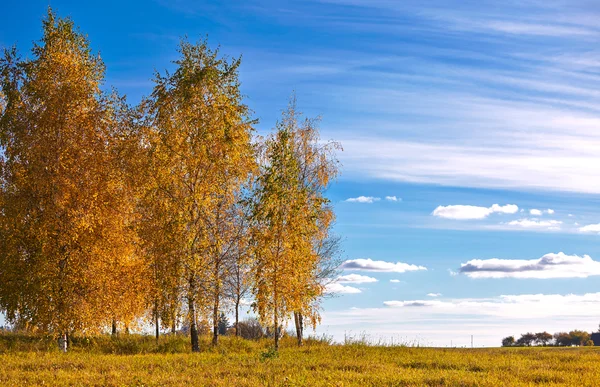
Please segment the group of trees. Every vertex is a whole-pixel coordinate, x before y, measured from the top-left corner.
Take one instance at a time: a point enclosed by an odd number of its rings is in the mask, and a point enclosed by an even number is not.
[[[289,318],[294,320],[300,345],[304,326],[317,324],[325,282],[336,270],[339,239],[330,232],[335,216],[323,192],[338,173],[337,143],[320,141],[316,120],[305,119],[296,111],[293,97],[273,133],[263,139],[254,133],[254,122],[239,90],[238,71],[240,60],[221,57],[218,50],[211,50],[205,41],[195,44],[182,41],[174,72],[155,75],[153,92],[134,107],[115,91],[102,91],[105,67],[100,57],[93,54],[86,39],[69,19],[60,19],[50,9],[43,23],[43,39],[32,48],[32,59],[22,59],[15,48],[6,50],[0,62],[0,308],[9,322],[21,327],[55,334],[66,352],[67,334],[126,329],[145,319],[155,323],[157,338],[161,328],[175,330],[180,323],[189,326],[192,351],[199,351],[198,321],[211,321],[214,345],[223,329],[223,310],[234,310],[236,335],[239,331],[239,309],[243,301],[253,297],[252,307],[263,323],[277,333]],[[279,334],[273,335],[277,348]]]
[[[574,345],[579,346],[587,346],[594,345],[589,333],[581,330],[575,330],[568,332],[558,332],[553,335],[547,332],[531,333],[531,332],[523,334],[516,341],[514,336],[509,336],[502,339],[502,347],[519,346],[530,346],[534,345],[547,346],[570,346]]]

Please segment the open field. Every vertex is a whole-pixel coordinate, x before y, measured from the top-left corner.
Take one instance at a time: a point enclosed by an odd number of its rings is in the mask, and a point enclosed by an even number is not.
[[[309,340],[303,348],[294,348],[292,340],[285,340],[278,356],[268,351],[269,341],[254,342],[225,338],[218,348],[211,348],[203,341],[203,352],[196,354],[188,353],[186,337],[164,338],[158,346],[149,338],[122,338],[114,340],[107,337],[76,341],[71,352],[65,355],[55,350],[51,339],[31,339],[26,342],[0,336],[0,386],[60,385],[77,386],[311,386],[393,386],[427,385],[494,386],[548,385],[597,386],[600,379],[600,350],[593,348],[529,348],[449,349],[394,347],[376,347],[359,344],[340,346]]]

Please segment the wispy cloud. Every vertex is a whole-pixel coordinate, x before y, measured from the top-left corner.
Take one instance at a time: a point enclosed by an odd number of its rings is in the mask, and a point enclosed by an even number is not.
[[[565,278],[584,278],[592,276],[600,275],[600,262],[593,260],[590,256],[586,255],[582,257],[575,255],[567,255],[562,252],[557,253],[549,253],[538,259],[527,260],[501,259],[495,258],[482,260],[480,259],[471,260],[462,264],[459,270],[460,273],[472,278],[529,278],[542,279]]]
[[[376,272],[389,272],[402,273],[410,271],[414,271],[427,270],[427,267],[399,262],[394,262],[380,261],[369,259],[354,259],[345,261],[340,267],[346,270],[356,270]]]
[[[432,297],[439,297],[443,295],[440,293],[428,293],[427,296]]]
[[[397,279],[390,279],[390,283],[400,283],[401,281]]]
[[[370,204],[381,200],[380,199],[379,197],[365,196],[360,196],[353,198],[349,198],[345,200],[346,202],[355,203],[363,203]]]
[[[378,282],[379,281],[375,278],[371,277],[357,274],[347,274],[349,275],[344,275],[337,277],[334,281],[338,283],[357,284]]]
[[[535,209],[530,209],[529,211],[530,215],[537,216],[541,216],[544,214],[552,215],[556,212],[552,209],[543,210]]]
[[[336,282],[334,282],[326,285],[325,290],[326,293],[333,294],[356,294],[361,293],[363,292],[359,289],[355,287],[350,286],[346,286]]]
[[[518,206],[513,204],[501,206],[497,204],[494,204],[489,207],[484,207],[468,205],[460,205],[438,206],[432,213],[433,216],[442,218],[460,220],[483,219],[493,213],[512,214],[518,212]]]
[[[505,224],[518,228],[529,229],[536,229],[559,230],[563,222],[556,220],[546,220],[530,219],[525,218],[517,220],[511,221]]]
[[[444,301],[430,300],[385,301],[384,305],[391,308],[404,308],[413,307],[428,308],[433,312],[437,312],[441,314],[469,314],[486,315],[509,318],[522,319],[537,317],[587,316],[594,313],[595,306],[600,306],[600,293],[587,293],[581,295],[569,294],[565,295],[555,294],[534,294],[512,295],[502,295],[498,297],[484,298],[461,298]]]
[[[440,301],[434,300],[435,301],[429,300],[412,300],[410,301],[385,301],[384,304],[385,306],[394,307],[432,307],[437,306],[444,305],[444,303]]]
[[[593,2],[580,0],[565,1],[494,1],[466,2],[454,1],[323,0],[314,2],[292,2],[283,7],[271,1],[226,6],[231,10],[254,11],[279,24],[299,26],[309,35],[320,36],[325,29],[344,49],[335,49],[328,40],[300,48],[279,42],[276,49],[250,47],[245,49],[245,69],[243,73],[260,93],[266,84],[285,88],[300,84],[311,85],[298,91],[316,106],[324,106],[323,115],[330,120],[325,131],[341,141],[346,151],[339,156],[344,165],[344,179],[363,179],[367,178],[457,186],[600,193],[600,182],[593,178],[600,173],[600,137],[597,131],[600,121],[600,78],[597,74],[600,58],[597,44],[600,28],[597,23],[600,11]],[[162,5],[195,14],[207,7],[187,7],[185,2],[178,1]],[[212,16],[219,7],[212,6],[207,8]],[[345,102],[330,108],[328,104],[340,100]],[[402,45],[391,38],[402,35]]]
[[[395,202],[401,201],[403,199],[396,197],[398,196],[387,196],[384,198],[388,201]]]

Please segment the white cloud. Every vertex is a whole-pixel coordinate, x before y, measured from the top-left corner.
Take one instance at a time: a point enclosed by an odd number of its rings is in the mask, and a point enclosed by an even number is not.
[[[432,297],[439,297],[443,295],[440,293],[428,293],[427,296]]]
[[[359,289],[351,286],[347,286],[335,282],[328,284],[327,284],[325,288],[325,292],[327,293],[336,294],[354,294],[361,293],[363,292]]]
[[[334,282],[341,283],[353,284],[372,283],[377,282],[379,281],[375,278],[371,277],[357,274],[350,274],[346,275],[343,275],[335,279]]]
[[[365,196],[358,196],[360,197],[353,198],[349,198],[345,200],[346,202],[357,203],[365,203],[370,204],[380,200],[381,199],[377,197]]]
[[[384,304],[385,306],[394,307],[423,307],[440,306],[445,304],[441,301],[433,300],[435,301],[429,300],[412,300],[410,301],[385,301]]]
[[[508,204],[503,206],[501,206],[497,204],[493,204],[490,208],[490,209],[492,213],[513,214],[517,213],[519,209],[517,205],[512,204]]]
[[[367,259],[357,259],[345,261],[341,266],[342,269],[351,270],[357,270],[377,272],[390,272],[403,273],[409,271],[427,270],[425,267],[401,262],[395,262],[397,263],[382,261],[375,261],[369,258]]]
[[[502,206],[494,203],[491,207],[486,207],[467,205],[460,205],[438,206],[432,213],[432,215],[440,218],[460,220],[479,219],[484,219],[493,213],[514,214],[519,210],[517,205],[509,204]]]
[[[471,260],[462,264],[459,270],[460,273],[472,278],[533,278],[540,279],[563,278],[584,278],[592,276],[600,275],[600,262],[593,260],[590,256],[586,255],[582,257],[575,255],[567,255],[562,252],[547,254],[538,259],[526,260],[502,259],[495,258],[482,260],[480,259]]]
[[[558,230],[563,222],[555,220],[544,220],[530,219],[524,218],[522,219],[516,220],[505,223],[511,226],[521,228],[532,229],[530,228],[539,229]]]
[[[429,308],[431,312],[435,312],[443,314],[467,314],[486,315],[506,318],[523,319],[535,317],[593,316],[597,315],[596,311],[600,306],[600,292],[596,293],[588,293],[581,295],[569,294],[565,295],[555,294],[539,294],[505,295],[488,298],[461,298],[444,301],[434,300],[419,300],[385,301],[384,305],[393,308],[401,308],[414,307]]]
[[[395,196],[387,196],[384,198],[388,201],[397,202],[402,200],[402,199]]]
[[[551,215],[555,213],[556,212],[552,209],[541,210],[537,209],[530,209],[529,211],[530,215],[537,216],[542,216],[544,213],[547,214]]]
[[[600,223],[596,224],[591,224],[584,226],[580,227],[578,230],[581,232],[586,233],[590,232],[591,233],[600,233]]]
[[[390,283],[400,283],[401,281],[397,279],[390,279]]]

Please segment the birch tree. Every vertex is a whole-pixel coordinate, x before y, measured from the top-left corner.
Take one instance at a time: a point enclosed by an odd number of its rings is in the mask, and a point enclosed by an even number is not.
[[[324,289],[317,277],[320,259],[316,250],[317,242],[324,239],[334,216],[323,193],[330,181],[337,173],[337,164],[332,155],[338,145],[334,143],[320,144],[314,121],[306,120],[300,123],[295,107],[295,98],[291,99],[289,107],[278,124],[274,133],[265,142],[260,175],[257,180],[254,214],[254,246],[255,262],[253,266],[254,282],[253,291],[256,301],[256,309],[263,321],[274,327],[275,349],[278,349],[280,329],[292,313],[297,312],[309,318],[309,324],[315,325],[319,321],[318,300]]]
[[[0,212],[0,308],[6,312],[7,320],[57,335],[62,350],[67,351],[67,332],[100,330],[111,318],[117,304],[112,297],[116,292],[115,268],[135,267],[138,262],[132,240],[136,237],[131,226],[133,219],[133,202],[114,151],[119,139],[120,126],[113,120],[118,110],[112,99],[101,92],[105,66],[100,57],[92,53],[86,38],[69,19],[58,19],[50,9],[43,25],[43,38],[32,48],[32,59],[22,60],[15,49],[6,51],[0,63],[1,83],[4,99],[0,121],[0,144],[2,148],[2,163]]]
[[[169,230],[170,243],[175,246],[171,253],[180,260],[190,328],[192,351],[199,351],[197,319],[202,300],[212,300],[213,313],[218,307],[221,291],[221,269],[228,223],[223,217],[235,202],[240,188],[255,163],[252,142],[252,123],[248,108],[242,101],[238,78],[239,59],[220,58],[217,50],[211,50],[204,41],[194,45],[184,41],[180,46],[180,58],[174,63],[178,66],[173,74],[158,75],[150,103],[153,117],[152,158],[155,165],[155,184],[152,190],[153,200],[163,207],[163,223]]]

